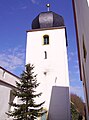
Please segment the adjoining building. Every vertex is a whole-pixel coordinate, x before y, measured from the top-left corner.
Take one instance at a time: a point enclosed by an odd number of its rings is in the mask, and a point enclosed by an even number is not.
[[[26,64],[30,63],[34,65],[35,67],[34,71],[37,75],[38,84],[39,82],[40,84],[38,88],[37,89],[37,93],[42,92],[42,95],[37,100],[38,103],[44,101],[45,101],[44,108],[48,113],[48,119],[51,120],[70,120],[70,107],[69,88],[69,80],[68,69],[67,50],[67,42],[66,27],[62,16],[57,14],[56,13],[51,11],[46,11],[48,12],[41,12],[32,22],[32,29],[27,31],[27,38],[26,57]],[[47,118],[47,114],[46,114],[39,120],[46,120]]]
[[[15,101],[16,102],[17,102],[15,98],[12,93],[13,89],[16,89],[16,85],[15,87],[16,83],[14,82],[19,81],[20,78],[8,71],[0,66],[0,120],[7,120],[8,119],[10,120],[10,117],[9,119],[8,117],[6,113],[7,112],[9,112],[7,111],[11,109],[11,105],[10,107],[9,102]]]
[[[73,0],[73,5],[74,17],[75,21],[76,33],[77,40],[78,54],[79,61],[80,75],[81,79],[83,83],[84,93],[86,94],[84,94],[85,96],[86,106],[87,120],[89,120],[89,0]]]

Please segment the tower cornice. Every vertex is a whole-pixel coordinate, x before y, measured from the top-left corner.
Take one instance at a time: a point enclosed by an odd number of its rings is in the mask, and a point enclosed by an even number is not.
[[[64,29],[62,28],[66,29],[66,26],[62,26],[60,27],[56,27],[46,28],[34,29],[29,30],[25,31],[27,32],[40,31],[49,30],[60,29]]]

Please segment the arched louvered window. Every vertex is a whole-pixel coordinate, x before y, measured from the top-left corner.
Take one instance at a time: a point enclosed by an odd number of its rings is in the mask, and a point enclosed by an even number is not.
[[[49,36],[48,35],[44,35],[43,38],[44,39],[43,43],[44,45],[48,45],[49,43]]]

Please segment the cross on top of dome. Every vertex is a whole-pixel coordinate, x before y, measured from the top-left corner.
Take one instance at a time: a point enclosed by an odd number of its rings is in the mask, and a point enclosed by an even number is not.
[[[46,4],[48,12],[49,10],[50,12],[50,4]]]

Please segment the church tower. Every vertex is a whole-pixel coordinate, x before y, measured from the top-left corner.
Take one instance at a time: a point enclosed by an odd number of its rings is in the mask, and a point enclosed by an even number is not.
[[[42,94],[40,98],[37,98],[37,102],[39,103],[43,101],[45,101],[44,108],[47,112],[40,120],[46,120],[48,116],[48,120],[70,120],[70,109],[69,90],[69,82],[68,69],[67,50],[67,45],[66,26],[65,28],[63,17],[51,11],[46,11],[48,12],[41,12],[32,22],[32,29],[27,31],[27,37],[26,56],[26,64],[30,63],[34,65],[35,67],[35,74],[37,74],[37,80],[40,84],[37,89],[37,93],[42,92]]]

